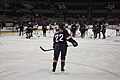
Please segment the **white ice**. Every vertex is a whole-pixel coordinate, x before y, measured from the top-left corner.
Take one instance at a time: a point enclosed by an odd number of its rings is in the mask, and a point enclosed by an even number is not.
[[[83,39],[82,39],[79,37],[74,38],[79,44],[79,46],[77,47],[69,47],[68,50],[67,54],[65,70],[67,70],[63,73],[61,73],[60,68],[60,59],[57,66],[57,69],[55,73],[52,73],[51,68],[52,70],[52,65],[53,51],[44,52],[39,48],[40,44],[43,48],[47,49],[52,48],[52,37],[49,37],[51,36],[47,34],[47,37],[38,37],[34,35],[34,37],[30,39],[26,39],[25,36],[18,36],[18,33],[6,34],[2,34],[0,37],[0,80],[120,80],[120,37],[116,37],[115,34],[115,30],[114,33],[109,37],[106,38],[108,39],[95,39],[88,37],[91,35],[89,35]],[[114,30],[107,30],[107,31],[106,35],[110,35],[110,33]],[[67,43],[70,45],[71,45],[71,43]],[[90,31],[89,31],[90,33],[92,32]]]

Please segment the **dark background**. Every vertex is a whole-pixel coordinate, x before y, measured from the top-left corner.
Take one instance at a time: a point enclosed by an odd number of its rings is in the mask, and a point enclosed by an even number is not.
[[[0,22],[3,21],[9,22],[24,21],[22,22],[33,20],[41,21],[42,20],[55,20],[64,21],[73,20],[71,21],[78,20],[83,20],[87,21],[91,23],[93,21],[100,20],[109,22],[111,24],[115,24],[119,22],[120,18],[120,0],[0,0]]]

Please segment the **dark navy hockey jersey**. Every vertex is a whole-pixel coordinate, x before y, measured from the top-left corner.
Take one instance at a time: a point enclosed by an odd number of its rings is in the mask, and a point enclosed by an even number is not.
[[[67,30],[63,29],[63,30],[60,29],[59,31],[55,33],[53,40],[54,44],[53,42],[53,46],[57,43],[59,43],[67,45],[67,41],[71,42],[72,44],[76,43],[78,45],[76,41],[72,39],[71,35],[69,34]]]

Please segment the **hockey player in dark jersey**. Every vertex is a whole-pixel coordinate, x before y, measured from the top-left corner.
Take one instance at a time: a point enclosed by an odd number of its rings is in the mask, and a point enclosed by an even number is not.
[[[32,28],[29,26],[25,29],[26,33],[26,38],[29,39],[32,37]]]
[[[99,33],[99,38],[100,40],[101,35],[100,31],[101,33],[101,24],[99,23],[97,23],[97,31],[96,31],[98,35]]]
[[[19,30],[19,35],[20,37],[22,33],[22,37],[23,35],[24,27],[22,21],[19,26],[20,32]]]
[[[85,30],[86,28],[85,23],[82,22],[80,25],[80,28],[79,29],[81,34],[81,38],[84,38],[85,36]]]
[[[31,22],[29,22],[28,27],[29,27],[28,32],[30,33],[30,37],[33,37],[33,23]]]
[[[75,22],[73,22],[73,23],[70,30],[71,30],[73,38],[74,36],[75,38],[77,27]]]
[[[67,46],[67,41],[72,43],[74,47],[78,46],[78,44],[70,35],[67,30],[66,31],[63,25],[59,25],[59,31],[58,29],[53,38],[53,42],[54,54],[53,63],[53,67],[52,71],[55,72],[57,64],[58,59],[61,52],[61,71],[65,71],[64,67],[65,65],[65,61],[67,50],[68,44]]]
[[[101,33],[100,35],[101,29],[101,24],[99,23],[95,24],[94,24],[92,28],[92,30],[94,34],[94,39],[96,39],[98,34],[99,34],[99,39],[101,37]]]
[[[45,37],[46,37],[47,25],[45,23],[42,27],[43,35]]]
[[[106,34],[105,36],[106,30],[106,26],[104,22],[101,28],[101,31],[103,35],[103,38],[101,39],[106,39]]]

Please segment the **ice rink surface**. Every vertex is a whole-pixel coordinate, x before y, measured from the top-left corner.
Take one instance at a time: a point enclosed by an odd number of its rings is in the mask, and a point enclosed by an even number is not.
[[[6,34],[1,35],[0,38],[0,80],[120,80],[120,37],[116,37],[115,34],[115,30],[114,33],[109,37],[106,38],[108,39],[95,39],[88,37],[91,35],[89,35],[83,39],[82,40],[79,36],[81,35],[76,35],[79,37],[74,38],[79,44],[79,46],[77,47],[68,47],[67,57],[66,62],[65,70],[66,68],[66,70],[63,74],[60,70],[60,59],[57,66],[57,69],[55,73],[52,73],[51,68],[52,70],[52,65],[53,51],[44,52],[39,48],[41,44],[41,46],[46,49],[52,48],[52,38],[48,33],[46,38],[41,35],[42,36],[38,37],[34,35],[33,36],[31,39],[26,39],[25,36],[18,36],[18,33]],[[106,35],[110,35],[113,30],[107,30],[107,31]],[[71,43],[67,43],[70,45],[71,45]],[[90,33],[92,32],[90,31],[89,31]]]

